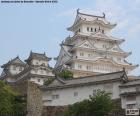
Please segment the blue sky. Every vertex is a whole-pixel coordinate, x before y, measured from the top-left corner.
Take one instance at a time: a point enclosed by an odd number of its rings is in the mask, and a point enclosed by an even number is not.
[[[113,29],[112,33],[115,37],[122,38],[126,40],[121,46],[121,48],[128,52],[132,51],[132,55],[126,59],[131,63],[136,64],[140,64],[140,52],[139,54],[140,46],[140,12],[139,14],[140,8],[140,0],[58,0],[58,3],[54,4],[34,4],[36,3],[30,4],[4,4],[0,3],[0,61],[0,65],[4,64],[9,60],[19,55],[22,60],[26,59],[31,51],[41,53],[46,52],[47,56],[52,57],[56,57],[59,53],[60,48],[59,44],[71,33],[66,30],[67,27],[71,26],[74,20],[76,13],[76,8],[80,8],[81,13],[82,12],[98,15],[102,15],[102,12],[105,12],[106,17],[109,21],[117,23],[116,29]],[[136,75],[140,75],[140,68],[138,68],[132,73]],[[50,63],[52,67],[54,64],[53,59]]]

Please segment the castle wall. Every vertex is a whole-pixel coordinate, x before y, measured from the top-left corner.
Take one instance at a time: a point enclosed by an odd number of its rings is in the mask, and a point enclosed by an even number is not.
[[[82,86],[77,87],[65,88],[61,89],[49,90],[43,91],[43,105],[46,106],[62,106],[72,104],[76,102],[83,101],[81,100],[88,99],[90,95],[96,94],[97,90],[104,90],[108,93],[110,93],[110,97],[111,95],[112,99],[116,99],[119,98],[119,89],[118,87],[120,83],[118,82],[109,82],[111,83],[98,84]]]
[[[40,90],[38,85],[34,83],[30,82],[28,82],[28,86],[27,97],[27,116],[41,116],[42,110],[42,105],[43,107],[42,102],[42,92]]]

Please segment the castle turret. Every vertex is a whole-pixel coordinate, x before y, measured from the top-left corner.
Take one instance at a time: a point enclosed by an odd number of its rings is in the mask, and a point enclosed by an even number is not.
[[[5,64],[4,64],[0,67],[3,68],[3,73],[2,71],[1,78],[2,78],[7,81],[10,82],[15,80],[14,76],[18,74],[23,71],[25,67],[25,63],[23,61],[22,62],[18,56],[17,57],[11,60]]]

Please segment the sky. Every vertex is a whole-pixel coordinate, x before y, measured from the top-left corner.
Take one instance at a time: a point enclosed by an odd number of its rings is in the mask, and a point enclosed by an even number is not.
[[[106,19],[113,23],[117,23],[117,25],[112,31],[112,35],[116,37],[121,39],[125,39],[125,42],[121,46],[122,49],[127,52],[132,52],[132,54],[127,58],[128,62],[135,64],[140,64],[140,33],[140,0],[58,0],[58,3],[21,3],[0,3],[0,61],[0,65],[1,65],[18,56],[23,60],[24,60],[28,57],[31,50],[34,52],[42,53],[46,52],[46,55],[53,58],[58,56],[60,49],[60,44],[67,36],[71,35],[71,32],[67,31],[67,27],[70,27],[73,23],[76,15],[76,11],[79,7],[81,13],[82,12],[97,15],[102,15],[103,11],[106,15]],[[132,74],[136,75],[140,75],[140,68],[136,68]],[[50,63],[51,66],[54,66],[55,62],[53,59]],[[2,70],[0,68],[0,73]]]

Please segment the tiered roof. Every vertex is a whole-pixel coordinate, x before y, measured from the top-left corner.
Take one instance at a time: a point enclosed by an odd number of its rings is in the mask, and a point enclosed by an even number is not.
[[[86,23],[90,23],[91,25],[91,23],[100,24],[106,27],[111,29],[115,27],[116,25],[117,24],[112,24],[108,21],[105,19],[105,15],[103,12],[103,16],[98,16],[87,14],[86,14],[79,12],[79,8],[77,11],[77,15],[75,20],[72,26],[67,29],[70,31],[72,31],[75,27],[81,23],[84,23],[82,22]]]
[[[45,53],[45,51],[43,54],[37,53],[35,53],[31,51],[29,56],[28,59],[24,60],[27,62],[31,61],[33,59],[37,59],[50,61],[52,59],[48,57],[47,57]]]
[[[4,68],[8,67],[10,65],[25,66],[25,63],[21,60],[20,59],[18,55],[17,57],[11,60],[7,63],[2,65],[1,67]]]
[[[122,71],[116,72],[104,74],[100,74],[92,76],[90,76],[75,78],[67,79],[65,80],[61,78],[57,78],[53,81],[55,81],[53,84],[53,82],[51,83],[47,86],[43,86],[40,88],[49,90],[51,89],[54,89],[59,88],[57,89],[70,87],[83,86],[97,84],[109,82],[119,81],[126,82],[128,81],[128,78],[124,70]]]

